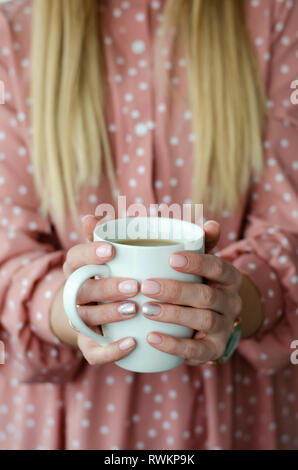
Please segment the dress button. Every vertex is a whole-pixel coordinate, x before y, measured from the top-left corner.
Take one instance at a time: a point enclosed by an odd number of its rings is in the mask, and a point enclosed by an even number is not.
[[[135,127],[135,134],[140,137],[142,137],[146,135],[148,130],[146,124],[142,123],[137,123]]]
[[[135,54],[141,54],[145,51],[146,47],[145,42],[141,40],[137,40],[132,43],[132,49]]]

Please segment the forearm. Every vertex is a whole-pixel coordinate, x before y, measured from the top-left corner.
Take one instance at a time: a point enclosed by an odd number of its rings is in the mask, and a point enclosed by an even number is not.
[[[53,332],[63,343],[76,347],[77,345],[77,332],[70,326],[67,315],[66,315],[63,304],[63,295],[64,283],[58,290],[54,299],[52,303],[50,314],[50,325]]]
[[[241,314],[242,322],[242,334],[241,338],[245,339],[252,336],[256,333],[263,323],[264,318],[264,314],[262,305],[261,301],[261,297],[258,290],[254,284],[248,276],[243,275],[243,282],[240,291],[240,295],[242,299],[242,310]]]

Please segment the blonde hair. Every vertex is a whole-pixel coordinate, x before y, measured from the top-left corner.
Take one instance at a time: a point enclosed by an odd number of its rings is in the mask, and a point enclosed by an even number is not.
[[[32,114],[34,181],[41,201],[41,212],[47,216],[50,206],[62,226],[64,222],[66,207],[70,209],[74,222],[78,224],[76,197],[81,186],[85,184],[99,184],[103,168],[109,178],[113,196],[117,194],[116,178],[104,114],[106,77],[102,39],[99,21],[98,0],[34,0],[32,31]],[[243,2],[238,0],[167,0],[163,16],[161,41],[166,41],[170,30],[175,31],[174,40],[183,40],[187,62],[188,89],[193,118],[194,148],[194,168],[192,186],[192,201],[205,204],[218,215],[223,209],[234,210],[251,182],[251,178],[260,174],[263,166],[262,136],[265,113],[265,95],[262,81],[246,27]]]

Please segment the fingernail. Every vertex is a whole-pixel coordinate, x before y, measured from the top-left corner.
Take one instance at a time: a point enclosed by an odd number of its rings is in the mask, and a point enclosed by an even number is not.
[[[160,292],[161,288],[161,286],[159,282],[150,280],[144,280],[141,287],[142,293],[147,294],[157,294]]]
[[[96,250],[96,252],[97,256],[101,258],[105,258],[111,256],[112,252],[112,246],[109,244],[103,244],[105,245],[100,245]]]
[[[209,224],[212,223],[216,223],[218,226],[219,224],[217,221],[213,220],[209,220],[205,222],[204,225],[204,226]]]
[[[172,254],[170,257],[170,264],[175,267],[184,267],[187,263],[187,259],[185,256],[178,254]]]
[[[119,305],[118,309],[119,313],[126,315],[129,315],[135,313],[136,309],[136,307],[134,303],[130,302],[126,302]]]
[[[135,346],[135,341],[134,339],[130,337],[131,338],[127,338],[120,343],[119,346],[119,347],[121,350],[125,350],[131,348],[134,344]]]
[[[147,337],[147,338],[150,343],[157,344],[161,344],[162,342],[162,337],[159,335],[154,333],[150,333]]]
[[[81,221],[83,221],[88,217],[95,217],[91,214],[88,214],[80,217],[81,219]]]
[[[136,280],[126,280],[119,283],[118,288],[121,293],[132,293],[137,292],[138,286],[138,284]]]
[[[142,312],[147,315],[154,316],[158,315],[160,314],[161,310],[160,306],[156,304],[145,303],[142,307]]]

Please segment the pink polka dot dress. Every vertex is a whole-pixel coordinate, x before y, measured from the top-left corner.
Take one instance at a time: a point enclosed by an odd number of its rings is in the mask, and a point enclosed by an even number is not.
[[[192,367],[184,364],[168,372],[151,374],[132,373],[112,364],[93,366],[87,364],[80,351],[59,342],[49,328],[49,309],[56,291],[65,280],[62,268],[66,253],[73,245],[86,242],[84,233],[75,229],[68,214],[65,231],[59,231],[54,212],[45,220],[38,211],[39,198],[34,189],[31,155],[32,141],[29,118],[30,106],[30,37],[32,5],[30,0],[11,0],[0,4],[0,78],[5,84],[5,103],[0,106],[0,338],[5,345],[5,364],[0,365],[0,449],[298,449],[298,366],[291,359],[293,341],[298,340],[298,190],[298,106],[291,83],[298,78],[298,2],[294,0],[246,0],[246,19],[267,88],[270,117],[264,139],[264,171],[260,180],[255,180],[235,213],[224,210],[220,219],[222,234],[216,252],[252,278],[261,293],[265,312],[264,324],[254,337],[241,341],[232,358],[225,365]],[[163,50],[164,65],[176,91],[174,100],[165,90],[157,90],[151,46],[160,25],[166,0],[109,0],[102,3],[100,10],[109,83],[106,120],[120,189],[127,198],[127,205],[137,202],[147,205],[164,202],[182,204],[190,199],[194,134],[191,128],[191,114],[186,92],[187,62],[181,50],[170,60],[167,49]],[[79,215],[93,213],[100,202],[112,203],[108,179],[104,176],[99,186],[83,187],[78,199]]]

